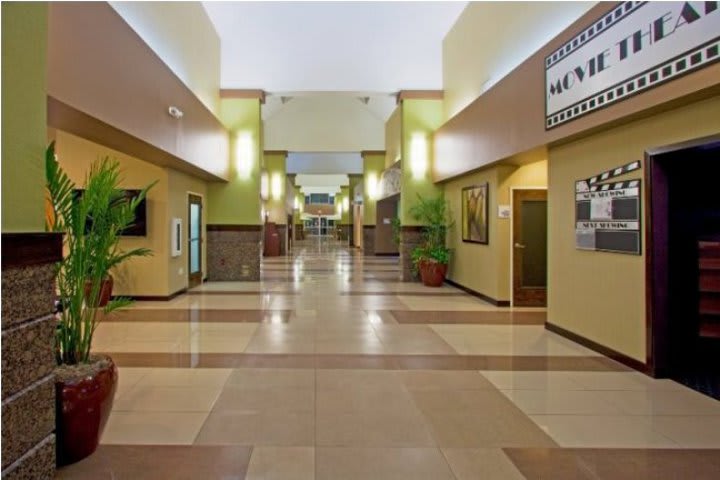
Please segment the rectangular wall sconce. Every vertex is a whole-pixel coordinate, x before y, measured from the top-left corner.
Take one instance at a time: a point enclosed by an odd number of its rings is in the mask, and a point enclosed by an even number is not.
[[[236,152],[236,164],[238,176],[243,179],[248,179],[251,177],[254,163],[253,146],[253,141],[251,135],[248,133],[239,133],[236,138],[236,142],[235,146]]]
[[[182,252],[182,219],[176,217],[172,218],[171,225],[171,236],[170,234],[171,242],[171,257],[179,257]]]
[[[282,198],[283,190],[283,179],[281,173],[276,172],[272,174],[271,185],[271,194],[274,200],[279,200]]]
[[[378,196],[378,183],[377,174],[374,172],[369,172],[367,178],[367,193],[369,198],[375,200]]]
[[[411,138],[411,146],[410,159],[412,176],[416,179],[420,179],[424,178],[427,172],[429,162],[428,159],[428,145],[427,136],[422,133],[414,133]]]
[[[260,195],[262,200],[264,201],[268,200],[269,196],[269,190],[270,188],[269,181],[270,183],[268,171],[263,170],[260,175]]]

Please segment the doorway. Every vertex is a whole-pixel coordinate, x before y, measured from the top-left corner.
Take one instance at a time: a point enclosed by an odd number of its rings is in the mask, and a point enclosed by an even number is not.
[[[720,400],[720,204],[714,172],[720,159],[720,137],[715,137],[647,152],[645,174],[648,187],[646,221],[647,255],[648,366],[655,377],[668,377]]]
[[[513,306],[538,307],[546,307],[547,300],[547,189],[512,189],[512,196],[513,207],[512,216],[512,276]]]
[[[188,194],[188,248],[189,252],[188,257],[188,287],[191,288],[201,284],[202,282],[202,197],[192,194]]]

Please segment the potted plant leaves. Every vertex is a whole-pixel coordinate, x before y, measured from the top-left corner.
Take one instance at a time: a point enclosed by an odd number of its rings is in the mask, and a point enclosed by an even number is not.
[[[424,285],[437,287],[442,285],[446,276],[451,253],[450,249],[446,246],[446,235],[448,230],[454,224],[447,203],[442,194],[427,200],[418,194],[418,202],[409,209],[410,215],[417,221],[423,224],[422,232],[423,238],[423,243],[412,251],[412,261]]]
[[[53,143],[46,149],[46,185],[47,195],[46,228],[50,231],[63,233],[64,259],[57,264],[58,322],[56,333],[56,420],[57,458],[60,465],[76,462],[95,451],[112,406],[118,378],[117,370],[111,357],[91,354],[93,337],[101,317],[131,303],[129,298],[108,298],[101,308],[100,295],[110,295],[104,291],[111,268],[132,257],[151,255],[150,249],[140,248],[124,251],[119,248],[120,233],[134,221],[136,208],[146,195],[150,185],[133,198],[128,198],[120,187],[120,167],[118,162],[106,157],[94,163],[87,174],[81,194],[57,161]]]

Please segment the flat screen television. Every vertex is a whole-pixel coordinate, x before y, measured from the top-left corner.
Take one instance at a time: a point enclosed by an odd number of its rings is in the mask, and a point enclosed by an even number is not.
[[[129,226],[120,233],[121,236],[136,236],[141,237],[147,235],[147,200],[145,197],[138,205],[135,211],[135,217],[130,226]],[[128,201],[138,196],[140,193],[140,189],[125,189],[123,191]],[[74,198],[78,198],[82,196],[85,191],[82,189],[76,189],[74,192]]]

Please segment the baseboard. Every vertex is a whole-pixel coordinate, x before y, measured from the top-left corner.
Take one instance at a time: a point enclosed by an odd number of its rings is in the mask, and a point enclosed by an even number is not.
[[[550,331],[564,337],[616,361],[628,367],[646,374],[650,376],[650,369],[646,364],[610,348],[597,343],[580,335],[548,322],[545,322],[545,328]]]
[[[445,283],[455,287],[467,293],[483,300],[495,306],[500,307],[510,307],[510,301],[506,300],[498,300],[476,291],[451,280],[446,278]]]
[[[399,252],[389,253],[376,252],[375,255],[376,256],[397,257],[399,257]]]
[[[183,288],[171,294],[166,296],[158,295],[150,295],[146,296],[142,295],[125,295],[119,296],[125,298],[129,298],[136,301],[168,301],[173,299],[182,294],[187,293],[187,288]],[[114,295],[113,298],[117,298]]]
[[[202,281],[202,283],[207,283],[208,281],[208,277],[204,277]]]

